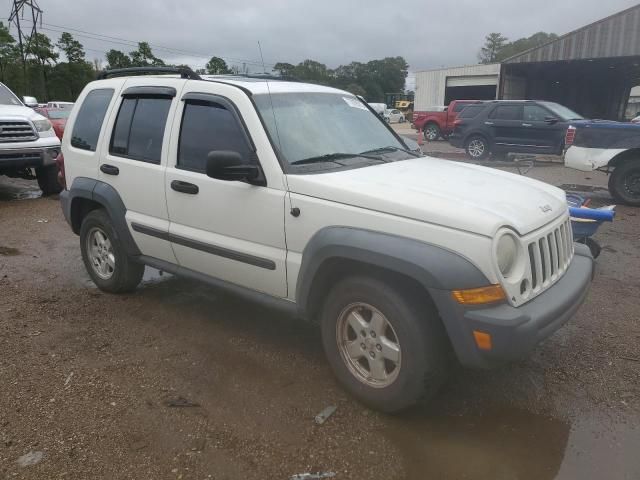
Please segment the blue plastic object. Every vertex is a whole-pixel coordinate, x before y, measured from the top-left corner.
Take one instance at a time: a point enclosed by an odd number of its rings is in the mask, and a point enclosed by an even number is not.
[[[588,237],[590,237],[595,234],[597,230],[601,223],[597,221],[588,221],[584,222],[576,221],[571,222],[574,240],[579,240]]]
[[[615,214],[615,210],[605,210],[586,208],[578,208],[570,206],[569,208],[570,216],[576,218],[595,220],[598,222],[613,221]]]

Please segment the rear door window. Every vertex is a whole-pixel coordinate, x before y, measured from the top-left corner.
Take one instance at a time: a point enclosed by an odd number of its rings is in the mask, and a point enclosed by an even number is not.
[[[161,159],[163,138],[169,110],[173,98],[163,97],[144,97],[124,97],[120,107],[113,131],[109,153],[115,155],[151,163],[159,164]]]
[[[518,121],[522,120],[523,112],[522,105],[499,105],[490,113],[490,118],[500,120],[507,120]]]
[[[114,93],[114,89],[95,89],[87,94],[80,108],[75,120],[71,137],[71,145],[76,148],[95,152],[96,150],[100,132],[104,119],[107,110]]]
[[[465,107],[469,106],[471,104],[468,102],[465,102],[461,103],[457,103],[454,108],[454,112],[458,112],[462,111]]]
[[[477,116],[484,108],[484,106],[482,105],[469,105],[460,112],[459,117],[460,118],[473,118]]]

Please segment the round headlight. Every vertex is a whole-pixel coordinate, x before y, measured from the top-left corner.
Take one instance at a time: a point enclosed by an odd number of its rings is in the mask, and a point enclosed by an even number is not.
[[[511,234],[505,234],[499,239],[496,252],[498,267],[503,276],[506,277],[510,274],[517,260],[518,246],[516,239]]]
[[[46,119],[42,119],[40,120],[34,120],[33,123],[35,127],[38,132],[44,132],[48,131],[52,129],[52,125],[50,121]]]

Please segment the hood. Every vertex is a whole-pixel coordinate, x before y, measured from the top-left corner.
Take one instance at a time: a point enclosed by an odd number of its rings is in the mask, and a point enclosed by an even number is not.
[[[289,175],[287,180],[291,192],[314,197],[475,233],[492,237],[501,226],[510,226],[523,235],[543,226],[567,211],[565,193],[560,189],[536,180],[490,168],[427,157],[323,174]]]
[[[18,117],[23,118],[27,118],[31,120],[40,120],[46,118],[36,112],[30,107],[14,105],[0,105],[0,120],[4,117],[9,117],[14,118]]]

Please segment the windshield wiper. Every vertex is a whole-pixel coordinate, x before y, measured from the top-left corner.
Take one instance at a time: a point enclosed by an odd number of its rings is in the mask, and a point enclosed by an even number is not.
[[[362,154],[378,153],[382,153],[386,151],[400,151],[411,155],[417,158],[423,156],[419,154],[419,153],[398,147],[392,146],[384,146],[386,147],[382,147],[362,152]]]
[[[298,160],[291,162],[291,165],[296,165],[317,163],[328,162],[335,162],[335,160],[353,158],[364,158],[379,161],[384,161],[379,157],[370,155],[362,154],[348,153],[336,152],[307,158]]]

